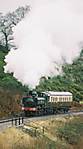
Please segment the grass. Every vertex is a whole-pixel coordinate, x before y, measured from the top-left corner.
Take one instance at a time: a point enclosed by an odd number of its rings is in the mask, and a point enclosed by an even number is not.
[[[31,146],[30,143],[31,142],[33,142],[32,138],[28,135],[19,130],[15,128],[10,128],[8,129],[2,133],[0,135],[0,149],[22,149],[20,148],[25,149],[30,146]]]
[[[45,129],[44,135],[43,133],[42,136],[33,137],[29,135],[30,134],[24,132],[20,129],[14,128],[9,128],[0,134],[0,149],[79,149],[77,148],[82,149],[83,143],[83,117],[81,116],[68,116],[66,117],[52,118],[42,121],[38,120],[40,121],[30,122],[30,124],[29,125],[37,127],[41,129],[44,125]]]

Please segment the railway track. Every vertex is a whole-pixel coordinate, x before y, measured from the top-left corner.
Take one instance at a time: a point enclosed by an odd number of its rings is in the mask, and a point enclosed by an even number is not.
[[[13,127],[18,127],[23,125],[23,124],[27,122],[27,123],[31,121],[42,120],[44,120],[49,119],[55,117],[53,118],[58,117],[62,117],[70,115],[70,116],[77,115],[83,115],[83,109],[82,111],[76,112],[70,112],[63,114],[49,115],[40,116],[32,117],[15,117],[6,119],[0,120],[0,131],[2,131],[7,128],[11,127],[15,126]]]

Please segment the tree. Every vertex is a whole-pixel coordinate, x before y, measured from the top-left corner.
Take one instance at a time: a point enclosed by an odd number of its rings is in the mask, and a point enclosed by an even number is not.
[[[18,23],[24,18],[26,14],[30,9],[30,7],[28,6],[24,6],[26,7],[21,7],[17,8],[14,12],[10,13],[10,12],[5,15],[5,17],[1,12],[0,15],[0,44],[5,45],[7,51],[8,50],[9,50],[10,47],[14,45],[12,43],[13,39],[13,35],[12,37],[13,31],[13,27],[17,25],[17,23]]]
[[[48,79],[41,81],[40,79],[40,84],[35,88],[39,91],[44,91],[48,90],[59,91],[70,91],[73,95],[73,99],[77,101],[82,100],[83,100],[83,50],[82,50],[79,57],[75,59],[74,60],[72,64],[67,64],[67,63],[62,66],[63,73],[60,77],[60,75],[52,77],[49,79]]]

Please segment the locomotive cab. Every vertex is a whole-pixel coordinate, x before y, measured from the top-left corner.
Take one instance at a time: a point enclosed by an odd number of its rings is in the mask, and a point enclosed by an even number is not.
[[[25,96],[27,97],[23,97],[22,100],[22,111],[24,111],[25,116],[32,115],[36,112],[36,103],[33,98],[32,96]]]

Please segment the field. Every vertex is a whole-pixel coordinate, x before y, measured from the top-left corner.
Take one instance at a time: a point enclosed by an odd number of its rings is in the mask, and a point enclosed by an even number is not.
[[[80,116],[76,116],[56,117],[49,119],[40,121],[40,120],[28,123],[25,124],[23,128],[9,128],[5,130],[6,131],[0,133],[0,149],[82,149],[83,143],[83,117],[81,114]],[[34,131],[34,130],[36,130],[35,134]],[[28,130],[30,129],[31,131]]]

